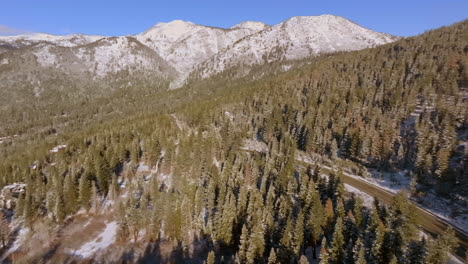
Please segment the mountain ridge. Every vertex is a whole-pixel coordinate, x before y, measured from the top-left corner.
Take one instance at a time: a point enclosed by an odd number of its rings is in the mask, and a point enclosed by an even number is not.
[[[363,49],[395,41],[398,37],[365,28],[345,18],[333,15],[321,15],[319,16],[295,16],[275,25],[271,25],[256,21],[245,21],[228,28],[223,28],[200,25],[189,21],[179,20],[158,23],[141,33],[132,35],[110,37],[94,35],[76,34],[59,36],[39,33],[35,34],[12,36],[0,36],[0,56],[3,61],[9,61],[8,54],[10,50],[20,50],[40,43],[44,44],[41,56],[36,56],[36,60],[40,66],[61,68],[66,72],[70,70],[69,65],[81,64],[73,61],[67,61],[56,64],[47,63],[62,56],[51,51],[47,44],[68,48],[68,52],[74,53],[78,58],[83,55],[79,53],[80,47],[90,45],[97,49],[104,49],[98,45],[106,45],[104,40],[132,38],[148,48],[154,51],[172,69],[168,72],[153,71],[159,64],[141,57],[136,61],[131,55],[140,52],[127,45],[119,45],[109,51],[102,61],[87,63],[84,69],[94,77],[103,77],[107,73],[118,74],[120,71],[137,68],[142,71],[153,72],[155,78],[171,76],[172,80],[170,88],[182,87],[190,76],[199,75],[203,78],[211,76],[231,67],[241,64],[250,66],[280,60],[298,59],[328,53]],[[100,70],[92,70],[89,64],[100,65]]]

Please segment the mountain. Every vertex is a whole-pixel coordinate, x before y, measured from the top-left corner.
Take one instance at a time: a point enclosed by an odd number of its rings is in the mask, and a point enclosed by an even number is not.
[[[228,65],[225,71],[174,90],[168,90],[139,80],[159,78],[175,80],[180,72],[166,60],[173,51],[146,45],[136,36],[108,37],[83,45],[64,47],[46,41],[15,48],[0,55],[0,77],[9,76],[8,83],[1,79],[0,118],[0,239],[0,263],[276,263],[408,263],[449,263],[450,252],[466,260],[468,220],[466,209],[468,178],[466,167],[468,163],[468,86],[468,53],[468,20],[463,22],[373,48],[304,58],[296,61],[282,61],[310,54],[292,45],[283,51],[283,56],[272,57],[268,64],[245,66],[245,76],[237,78],[238,67]],[[247,40],[276,30],[261,23],[248,22],[234,27],[257,31],[229,45],[221,53]],[[179,31],[166,37],[167,45],[192,38],[195,25],[177,22]],[[290,40],[304,36],[297,32],[301,23],[294,18],[284,24]],[[322,52],[330,52],[339,35],[333,43],[323,44]],[[373,37],[367,45],[378,45],[378,37]],[[276,71],[285,65],[292,65],[290,70]]]
[[[82,45],[70,46],[61,46],[53,42],[43,41],[7,52],[0,54],[0,87],[6,96],[0,99],[4,106],[11,102],[24,101],[28,93],[20,93],[20,91],[27,91],[35,97],[43,97],[48,94],[55,92],[71,95],[82,92],[84,87],[93,86],[91,93],[85,92],[89,96],[96,96],[100,93],[119,88],[124,88],[139,82],[148,81],[152,83],[163,82],[167,80],[172,80],[177,76],[177,72],[153,50],[142,44],[136,38],[124,36],[125,37],[106,37],[93,42]],[[45,93],[37,91],[46,91]]]
[[[134,36],[141,42],[154,50],[180,73],[178,81],[174,87],[180,86],[194,67],[216,54],[220,52],[240,39],[264,29],[268,25],[257,22],[246,22],[230,29],[225,29],[198,25],[191,22],[178,20],[168,23],[160,23],[146,31]]]
[[[331,15],[323,15],[319,16],[306,16],[294,17],[251,36],[244,38],[225,50],[217,54],[207,61],[199,66],[203,77],[207,77],[215,73],[218,73],[230,67],[241,64],[251,65],[256,64],[266,63],[279,60],[293,60],[326,53],[357,50],[373,47],[398,40],[399,38],[391,35],[377,32],[364,28],[344,18]]]
[[[227,29],[212,28],[182,21],[159,24],[143,33],[130,36],[106,37],[80,44],[64,46],[48,40],[14,46],[12,42],[0,57],[0,263],[194,263],[449,263],[450,252],[466,260],[468,221],[467,205],[468,197],[468,86],[468,32],[468,21],[383,45],[395,37],[370,31],[340,17],[321,16],[317,17],[296,17],[277,25],[269,26],[259,22],[244,22]],[[179,89],[168,90],[170,84],[183,79],[183,73],[194,79]],[[205,70],[205,79],[194,78]]]
[[[142,33],[131,36],[109,37],[74,34],[76,35],[58,36],[44,34],[0,37],[0,60],[6,65],[21,53],[35,55],[31,56],[37,71],[41,67],[52,67],[66,73],[87,72],[94,78],[104,78],[110,75],[116,75],[125,70],[146,72],[157,78],[168,78],[172,80],[170,88],[176,88],[182,86],[189,76],[200,74],[205,78],[239,64],[251,65],[280,60],[298,59],[326,53],[363,49],[395,41],[397,37],[364,28],[346,19],[331,15],[294,17],[272,27],[262,22],[246,21],[227,29],[200,25],[185,21],[177,20],[167,23],[159,23]],[[8,71],[3,71],[0,76],[3,80]],[[16,73],[24,67],[20,65],[15,71]],[[32,64],[28,61],[28,69]]]
[[[87,44],[98,40],[105,37],[104,36],[92,35],[77,34],[63,35],[64,36],[39,33],[34,34],[11,36],[0,36],[0,47],[4,46],[4,47],[8,46],[11,48],[19,48],[39,43],[44,42],[52,43],[59,46],[70,47]],[[2,51],[0,48],[0,54]]]

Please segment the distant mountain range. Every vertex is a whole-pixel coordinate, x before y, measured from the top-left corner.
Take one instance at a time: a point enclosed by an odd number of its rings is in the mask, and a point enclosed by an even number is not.
[[[159,23],[141,34],[124,36],[112,37],[79,34],[60,36],[45,34],[36,34],[0,37],[0,79],[13,78],[26,75],[32,82],[40,82],[49,75],[43,72],[51,69],[56,73],[61,73],[75,78],[100,79],[110,76],[118,76],[120,72],[138,76],[161,78],[170,82],[170,88],[176,88],[182,86],[189,76],[196,73],[199,77],[206,78],[238,65],[248,66],[282,60],[299,59],[320,54],[363,49],[396,41],[399,37],[373,31],[360,26],[342,17],[331,15],[294,17],[273,26],[260,22],[246,21],[227,29],[198,25],[190,22],[178,20],[167,23]]]

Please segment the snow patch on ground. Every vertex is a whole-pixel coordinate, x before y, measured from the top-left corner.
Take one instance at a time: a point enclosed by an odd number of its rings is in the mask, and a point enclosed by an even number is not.
[[[0,144],[7,140],[8,139],[10,138],[8,137],[0,137]]]
[[[178,118],[175,114],[171,114],[171,115],[174,119],[178,128],[180,129],[178,130],[183,130],[184,126],[184,125]]]
[[[226,117],[227,117],[232,121],[234,118],[233,114],[231,112],[227,111],[224,112],[226,113],[224,113]]]
[[[149,166],[145,164],[142,162],[141,162],[138,167],[137,170],[137,172],[143,172],[150,171],[150,170]]]
[[[374,198],[368,194],[348,184],[345,184],[345,187],[346,191],[351,192],[355,194],[363,200],[363,205],[369,208],[373,208],[373,204]]]
[[[453,255],[454,254],[449,253],[449,259],[447,263],[450,264],[464,264],[463,262],[458,259],[458,258]]]
[[[248,139],[244,141],[244,145],[241,148],[241,149],[249,151],[253,151],[265,153],[269,150],[267,145],[263,142],[256,140]]]
[[[455,202],[445,198],[439,196],[432,191],[425,194],[426,195],[419,200],[417,202],[420,207],[434,214],[443,219],[449,223],[466,232],[468,232],[468,222],[467,205],[466,201],[459,200]]]
[[[18,233],[17,237],[13,244],[10,248],[5,255],[6,256],[18,250],[24,242],[28,233],[30,232],[29,228],[21,228]]]
[[[39,97],[41,95],[42,91],[43,90],[39,87],[35,87],[34,86],[33,91],[35,97]]]
[[[216,157],[213,157],[213,164],[218,168],[222,167],[221,166],[221,162],[216,159]]]
[[[287,71],[291,69],[292,67],[292,65],[282,65],[281,67],[283,71]]]
[[[411,179],[407,175],[409,174],[406,170],[394,173],[380,172],[370,170],[371,176],[364,178],[356,175],[350,174],[351,177],[361,179],[359,180],[364,180],[374,185],[378,185],[379,187],[388,191],[395,194],[403,190],[410,191],[410,185]]]
[[[90,257],[98,251],[106,248],[115,242],[118,226],[117,222],[109,222],[106,226],[103,232],[94,240],[84,244],[78,249],[70,253],[74,255],[78,255],[84,258]]]
[[[37,59],[38,63],[45,67],[50,66],[52,66],[58,62],[58,60],[55,54],[54,54],[49,51],[50,47],[45,47],[41,49],[40,49],[33,54],[37,57]]]
[[[58,152],[60,149],[65,148],[68,146],[66,145],[59,145],[55,147],[48,152],[54,153]]]
[[[172,175],[168,174],[162,174],[158,176],[158,180],[162,183],[166,185],[168,189],[171,189],[172,185]]]

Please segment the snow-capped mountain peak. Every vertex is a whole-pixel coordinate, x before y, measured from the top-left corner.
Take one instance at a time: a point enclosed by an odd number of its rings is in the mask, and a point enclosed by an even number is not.
[[[157,24],[141,34],[139,35],[153,39],[165,38],[169,41],[174,41],[183,36],[190,33],[197,25],[193,23],[188,21],[179,20],[175,20],[168,23],[162,22]]]
[[[0,42],[7,42],[11,44],[16,47],[21,47],[38,43],[43,42],[48,42],[53,43],[59,46],[68,47],[72,47],[87,44],[96,41],[100,39],[105,38],[104,36],[94,35],[75,34],[65,35],[54,35],[43,33],[32,33],[32,34],[9,36],[0,36]]]
[[[245,21],[231,27],[230,29],[249,29],[257,31],[260,31],[270,27],[268,24],[262,22],[252,21]]]
[[[261,22],[245,21],[226,29],[195,24],[189,21],[177,20],[165,23],[158,23],[142,33],[130,36],[108,37],[76,34],[61,36],[40,33],[18,36],[8,36],[0,37],[0,55],[7,54],[2,61],[3,65],[13,60],[15,55],[9,52],[26,47],[25,52],[32,52],[40,67],[53,67],[67,71],[69,66],[74,71],[91,71],[94,76],[103,77],[116,72],[128,69],[173,77],[172,87],[180,87],[191,74],[199,74],[203,77],[207,77],[234,66],[242,64],[246,68],[250,65],[266,63],[279,60],[294,60],[326,53],[356,50],[372,47],[394,41],[399,38],[390,35],[373,31],[342,17],[331,15],[322,15],[318,16],[301,16],[293,17],[278,24],[271,26]]]
[[[360,26],[342,17],[331,15],[322,15],[318,16],[301,16],[293,17],[285,21],[247,37],[237,42],[232,46],[218,54],[201,65],[197,68],[202,72],[202,77],[206,77],[220,72],[226,69],[240,64],[245,65],[252,65],[281,60],[294,60],[326,53],[357,50],[376,46],[395,41],[397,37],[390,35],[373,31]]]
[[[254,24],[259,22],[253,22],[245,24],[248,28],[241,27],[226,29],[200,25],[185,21],[177,20],[168,23],[159,23],[141,34],[135,36],[140,42],[153,49],[173,67],[180,73],[175,86],[182,84],[194,67],[199,64],[225,49],[237,41],[247,36],[256,33],[265,27]]]

